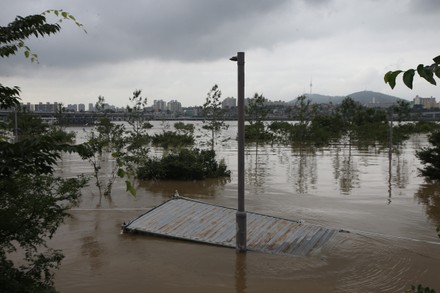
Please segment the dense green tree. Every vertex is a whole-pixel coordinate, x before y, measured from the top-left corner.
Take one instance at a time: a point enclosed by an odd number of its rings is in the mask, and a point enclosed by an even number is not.
[[[20,117],[20,128],[22,133],[29,128],[33,130],[21,136],[19,141],[11,142],[4,138],[0,142],[0,288],[0,292],[50,292],[55,291],[53,284],[53,269],[58,267],[63,256],[60,251],[54,250],[47,247],[46,240],[52,236],[65,217],[67,209],[76,203],[80,194],[80,189],[85,183],[84,178],[75,178],[65,179],[54,176],[54,167],[62,151],[73,151],[73,147],[63,144],[58,137],[45,132],[35,133],[35,127],[40,127],[40,122],[28,117]],[[20,49],[24,49],[24,55],[33,61],[37,60],[37,55],[32,53],[25,43],[31,36],[43,37],[60,32],[60,23],[51,24],[47,22],[45,14],[53,13],[63,19],[67,18],[75,21],[73,17],[66,12],[58,10],[52,10],[41,14],[24,17],[18,17],[5,27],[0,27],[0,58],[14,56]],[[20,89],[16,86],[11,87],[0,85],[0,108],[20,107]],[[31,123],[32,127],[25,124]]]
[[[418,151],[416,151],[416,155],[419,160],[424,164],[424,167],[419,170],[422,176],[426,177],[428,180],[435,181],[440,180],[440,131],[431,134],[428,139],[431,145],[430,147],[425,147]]]

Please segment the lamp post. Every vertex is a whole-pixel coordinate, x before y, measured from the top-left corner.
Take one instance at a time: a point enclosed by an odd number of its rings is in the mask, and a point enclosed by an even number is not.
[[[246,217],[244,195],[244,165],[245,161],[244,156],[244,130],[245,118],[244,103],[245,81],[244,67],[245,61],[245,52],[238,52],[236,56],[229,59],[232,61],[236,61],[238,68],[238,140],[238,209],[236,215],[236,249],[240,252],[245,252],[247,249]]]

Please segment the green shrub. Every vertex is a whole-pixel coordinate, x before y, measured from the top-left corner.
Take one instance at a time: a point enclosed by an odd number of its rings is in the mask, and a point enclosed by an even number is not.
[[[151,158],[142,166],[138,168],[137,177],[144,180],[156,179],[189,180],[199,180],[207,178],[230,177],[230,172],[227,168],[223,160],[217,162],[215,158],[216,156],[215,151],[211,150],[200,150],[196,148],[194,149],[181,149],[176,153],[165,154],[160,158]]]
[[[177,147],[190,146],[194,144],[194,139],[193,135],[189,134],[180,134],[174,131],[167,131],[160,134],[155,134],[152,138],[152,144],[155,146],[159,146],[164,148]]]
[[[179,131],[181,131],[185,133],[194,133],[194,128],[195,130],[194,124],[189,123],[187,124],[186,124],[182,122],[176,122],[174,125],[175,129]]]

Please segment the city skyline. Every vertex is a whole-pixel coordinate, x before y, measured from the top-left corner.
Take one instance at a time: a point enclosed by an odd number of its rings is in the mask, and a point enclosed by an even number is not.
[[[133,1],[128,5],[121,2],[66,0],[60,7],[75,16],[85,27],[87,34],[73,24],[65,21],[59,34],[42,39],[31,39],[27,43],[39,57],[39,63],[32,63],[24,58],[21,51],[17,56],[1,60],[0,77],[4,85],[21,87],[23,101],[37,102],[43,100],[67,103],[85,103],[96,100],[101,95],[111,104],[123,107],[134,90],[140,89],[149,100],[178,98],[185,107],[203,104],[206,94],[217,83],[224,97],[236,97],[237,87],[236,64],[228,60],[239,51],[246,52],[246,97],[257,92],[272,100],[288,101],[308,92],[336,95],[363,90],[376,91],[410,100],[416,95],[427,97],[438,95],[438,88],[419,78],[415,79],[414,90],[407,89],[399,79],[395,91],[383,82],[383,75],[389,70],[415,68],[419,63],[430,64],[439,53],[440,41],[435,37],[440,10],[440,0],[389,0],[379,1],[319,0],[243,1],[221,0],[203,1],[199,0]],[[8,1],[0,13],[1,26],[5,26],[18,15],[24,16],[55,8],[51,1]]]
[[[21,103],[29,110],[39,112],[39,109],[42,109],[41,112],[55,112],[54,109],[61,105],[65,110],[74,112],[89,111],[95,111],[95,103],[91,103],[65,104],[57,102],[43,102],[39,102],[34,104],[27,102]],[[196,105],[187,107],[182,105],[179,101],[175,99],[167,101],[161,99],[159,100],[154,100],[152,104],[148,106],[148,102],[144,109],[149,109],[157,111],[161,111],[180,112],[184,109],[193,108],[200,108],[204,105]],[[422,97],[417,95],[409,102],[415,105],[423,105],[423,108],[427,109],[434,108],[440,108],[440,102],[437,102],[437,98],[432,96],[430,97]],[[221,107],[224,109],[235,108],[237,105],[237,99],[233,97],[228,97],[221,100]],[[370,92],[372,95],[368,103],[362,105],[367,106],[382,105],[382,107],[387,107],[391,104],[386,101],[378,101],[375,95],[379,93]],[[110,109],[120,111],[126,111],[126,106],[120,107],[106,103],[103,103],[104,109]],[[291,105],[292,101],[278,101],[266,100],[266,104]],[[312,103],[324,104],[327,102],[322,102],[312,101]],[[248,103],[249,97],[247,97],[245,103]]]

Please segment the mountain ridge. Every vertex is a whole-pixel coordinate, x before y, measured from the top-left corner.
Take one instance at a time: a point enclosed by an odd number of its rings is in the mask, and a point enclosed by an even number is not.
[[[336,104],[340,104],[345,97],[351,97],[355,101],[360,103],[364,105],[372,103],[391,104],[403,99],[398,97],[385,94],[379,92],[369,91],[360,91],[344,96],[333,96],[317,94],[304,94],[312,103],[316,104],[331,103]],[[287,103],[294,103],[298,100],[296,99],[290,101]]]

